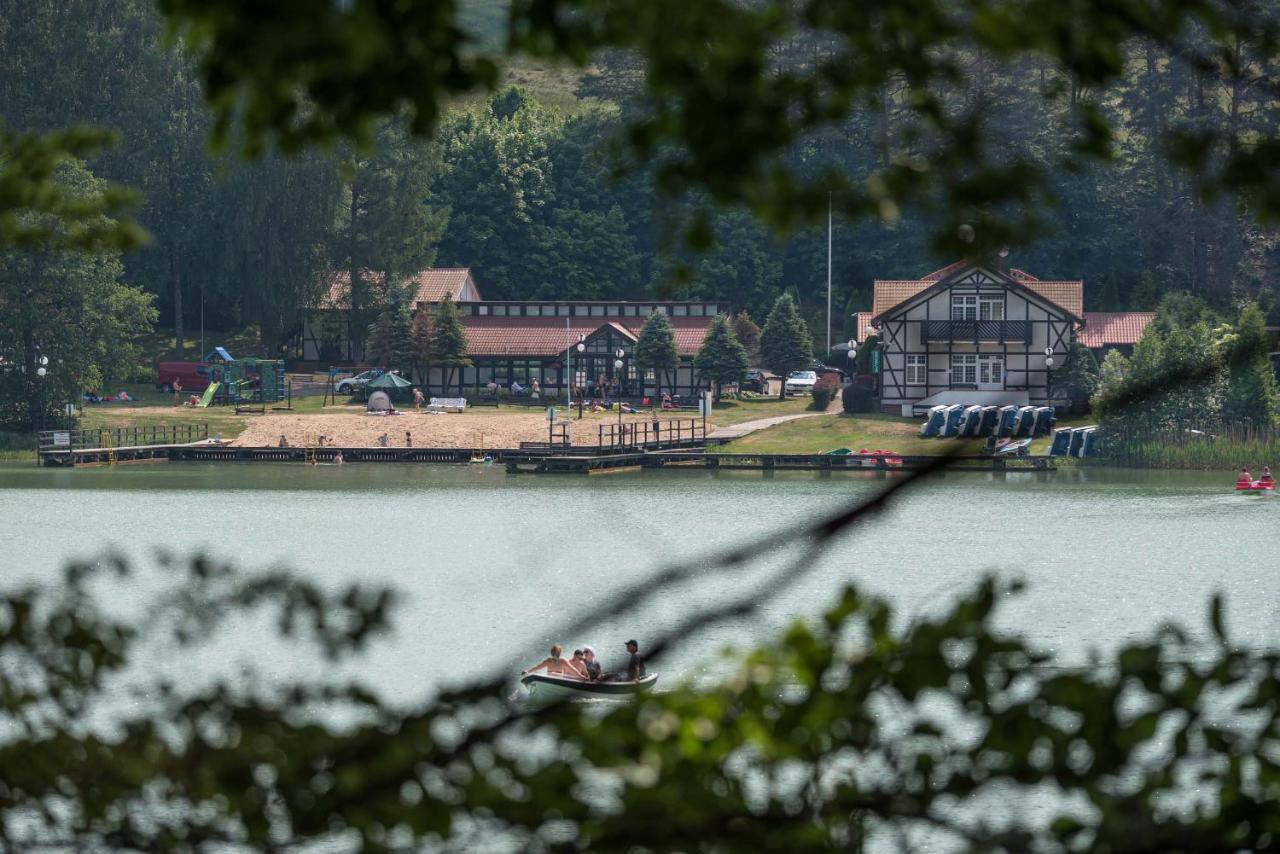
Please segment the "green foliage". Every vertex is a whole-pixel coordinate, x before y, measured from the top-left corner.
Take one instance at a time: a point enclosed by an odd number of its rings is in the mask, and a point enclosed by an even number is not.
[[[21,226],[33,234],[41,230],[55,236],[51,245],[77,248],[0,251],[0,424],[27,429],[59,411],[63,402],[78,401],[83,388],[117,380],[132,373],[139,359],[134,337],[148,331],[157,316],[150,296],[120,281],[124,273],[118,252],[107,250],[89,253],[65,231],[70,228],[59,213],[49,212],[39,215],[28,213]],[[91,207],[103,192],[103,183],[76,162],[64,162],[53,177],[57,197],[74,206],[82,199]],[[37,373],[41,357],[49,360],[43,380]],[[104,223],[100,234],[109,234],[112,228]]]
[[[760,357],[759,349],[761,332],[760,328],[751,318],[746,310],[737,312],[732,321],[732,327],[734,335],[747,351],[748,357],[751,364],[756,364]]]
[[[1074,405],[1087,402],[1098,389],[1100,369],[1096,358],[1091,350],[1078,341],[1073,341],[1070,346],[1066,355],[1065,364],[1052,375],[1054,399],[1064,396]]]
[[[86,127],[74,127],[45,134],[0,130],[0,248],[37,246],[48,249],[69,249],[99,252],[129,249],[141,245],[146,237],[145,232],[123,215],[136,204],[136,194],[121,187],[98,181],[91,193],[71,192],[59,178],[63,166],[81,162],[115,140],[111,133]]]
[[[669,320],[664,312],[654,312],[647,318],[638,335],[634,351],[634,359],[639,370],[644,371],[654,370],[657,383],[657,394],[661,394],[663,383],[663,372],[675,369],[679,363],[679,355],[674,336],[674,332]]]
[[[124,705],[105,732],[84,724],[146,650],[163,648],[174,661],[193,654],[234,615],[257,614],[280,626],[285,642],[343,666],[390,628],[394,595],[361,587],[330,591],[280,572],[250,576],[200,558],[145,574],[116,559],[72,565],[59,583],[12,587],[1,593],[0,651],[27,666],[0,671],[4,717],[15,725],[0,756],[0,845],[16,851],[42,847],[168,850],[193,844],[271,849],[348,846],[371,852],[427,847],[532,849],[553,838],[558,846],[599,850],[749,850],[877,849],[907,838],[927,838],[940,847],[985,850],[1260,850],[1280,831],[1271,748],[1277,725],[1276,650],[1231,639],[1218,598],[1207,609],[1213,635],[1195,641],[1173,626],[1101,653],[1084,668],[1055,660],[997,624],[999,607],[1019,586],[987,579],[928,617],[903,620],[888,604],[849,586],[819,618],[798,623],[728,660],[725,680],[673,685],[633,703],[590,709],[568,704],[536,709],[507,705],[505,676],[444,693],[419,705],[387,704],[356,687],[283,684],[255,693],[222,682],[186,693],[147,683],[148,703]],[[119,616],[101,604],[106,586],[149,590],[144,606]],[[999,822],[984,821],[964,804],[987,803],[996,792],[1008,811]],[[1193,792],[1216,805],[1210,812],[1166,808]],[[51,800],[68,809],[43,811]]]
[[[410,304],[411,296],[403,286],[393,286],[386,301],[374,323],[370,328],[367,346],[367,357],[377,364],[411,377],[415,354],[415,330]]]
[[[726,315],[717,315],[709,325],[701,346],[694,360],[694,366],[701,378],[707,380],[713,385],[716,403],[720,400],[722,385],[740,382],[744,377],[749,365],[747,350],[736,337]]]
[[[841,385],[837,374],[827,373],[819,376],[811,391],[812,404],[811,408],[818,411],[825,411],[833,398],[840,393]]]
[[[446,369],[445,388],[449,387],[458,368],[469,367],[472,363],[468,356],[466,332],[461,320],[461,315],[451,296],[447,294],[436,307],[431,323],[430,342],[426,360],[430,365]]]
[[[1263,313],[1255,303],[1249,303],[1241,310],[1227,357],[1229,366],[1227,390],[1223,405],[1223,417],[1229,421],[1248,421],[1263,426],[1274,424],[1280,416],[1280,394],[1277,390],[1275,374],[1269,353],[1270,349]]]
[[[779,397],[785,397],[785,379],[790,372],[806,367],[812,359],[812,342],[810,333],[790,293],[785,292],[775,300],[766,320],[761,337],[761,353],[765,366],[783,378],[783,390]]]
[[[861,414],[874,412],[878,410],[878,401],[874,393],[871,389],[856,383],[845,384],[842,390],[842,410],[848,414]]]

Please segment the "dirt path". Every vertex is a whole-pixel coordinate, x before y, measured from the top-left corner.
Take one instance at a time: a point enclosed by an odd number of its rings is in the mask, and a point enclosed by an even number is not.
[[[756,431],[794,420],[815,416],[825,413],[810,412],[805,413],[786,415],[748,421],[716,429],[709,434],[708,438],[720,440],[731,440],[740,438]]]

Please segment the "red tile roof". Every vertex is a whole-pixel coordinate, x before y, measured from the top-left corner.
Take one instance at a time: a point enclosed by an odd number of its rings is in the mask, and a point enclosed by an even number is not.
[[[943,279],[958,272],[973,262],[960,261],[933,272],[918,280],[875,280],[873,284],[873,297],[872,316],[877,317],[920,294]],[[1078,317],[1083,314],[1083,282],[1078,280],[1043,281],[1024,271],[1014,268],[1009,271],[1010,277],[1043,299]]]
[[[872,330],[876,328],[871,324],[872,312],[858,312],[856,315],[856,326],[855,341],[862,344],[870,335],[875,334]]]
[[[1136,344],[1146,328],[1157,315],[1153,312],[1120,312],[1116,313],[1088,312],[1083,315],[1085,323],[1077,332],[1077,339],[1087,347],[1094,349],[1100,349],[1108,346]]]
[[[623,318],[608,321],[598,317],[502,317],[469,315],[462,318],[468,341],[468,351],[471,356],[498,356],[503,355],[541,357],[560,355],[581,333],[589,337],[604,327],[610,327],[634,340],[643,324],[644,318]],[[677,348],[681,356],[693,356],[699,350],[712,317],[670,317]]]
[[[404,283],[414,291],[414,303],[439,303],[447,292],[456,300],[461,298],[470,278],[470,268],[428,268],[405,278]],[[350,308],[350,294],[351,278],[349,269],[332,269],[321,273],[317,276],[320,294],[310,309],[346,310]],[[384,273],[363,268],[360,279],[372,293],[380,295],[384,286]],[[479,294],[472,279],[471,285],[478,298]]]

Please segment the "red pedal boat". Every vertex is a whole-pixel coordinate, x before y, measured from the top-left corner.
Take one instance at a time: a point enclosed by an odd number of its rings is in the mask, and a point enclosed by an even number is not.
[[[1275,490],[1275,481],[1253,481],[1249,482],[1243,481],[1237,481],[1235,487],[1236,491],[1241,492],[1266,492]]]

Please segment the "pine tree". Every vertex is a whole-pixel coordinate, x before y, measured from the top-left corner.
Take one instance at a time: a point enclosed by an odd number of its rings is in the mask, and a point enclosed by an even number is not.
[[[470,366],[472,363],[468,356],[468,346],[465,328],[462,323],[460,314],[450,295],[446,294],[438,306],[433,321],[429,352],[429,358],[431,363],[446,370],[444,381],[444,387],[446,391],[451,387],[455,369]]]
[[[1096,358],[1091,350],[1078,341],[1073,341],[1070,346],[1063,367],[1053,375],[1053,389],[1070,400],[1073,405],[1088,401],[1099,387],[1099,366]]]
[[[760,341],[761,329],[751,318],[746,310],[739,312],[732,321],[732,331],[737,339],[747,351],[748,357],[752,364],[758,363],[760,356]]]
[[[427,308],[422,308],[413,317],[412,323],[411,346],[413,376],[415,383],[421,384],[431,352],[433,329],[432,314]]]
[[[638,368],[642,371],[653,370],[656,378],[656,393],[660,398],[662,391],[662,372],[676,369],[679,363],[679,354],[674,338],[674,332],[669,320],[664,312],[656,311],[646,321],[639,334],[635,348],[635,358]]]
[[[693,362],[701,377],[710,381],[714,389],[716,402],[720,401],[722,385],[741,381],[749,365],[747,351],[734,334],[727,317],[719,314],[709,325],[701,347]]]
[[[782,378],[780,400],[785,398],[786,377],[793,371],[806,367],[812,359],[812,338],[791,294],[785,291],[776,300],[769,314],[761,335],[761,352],[765,365]]]
[[[1280,397],[1269,355],[1264,315],[1256,303],[1249,303],[1242,309],[1236,326],[1234,340],[1227,355],[1229,368],[1227,389],[1223,407],[1223,417],[1233,421],[1250,420],[1257,426],[1266,426],[1275,423],[1280,405]]]

